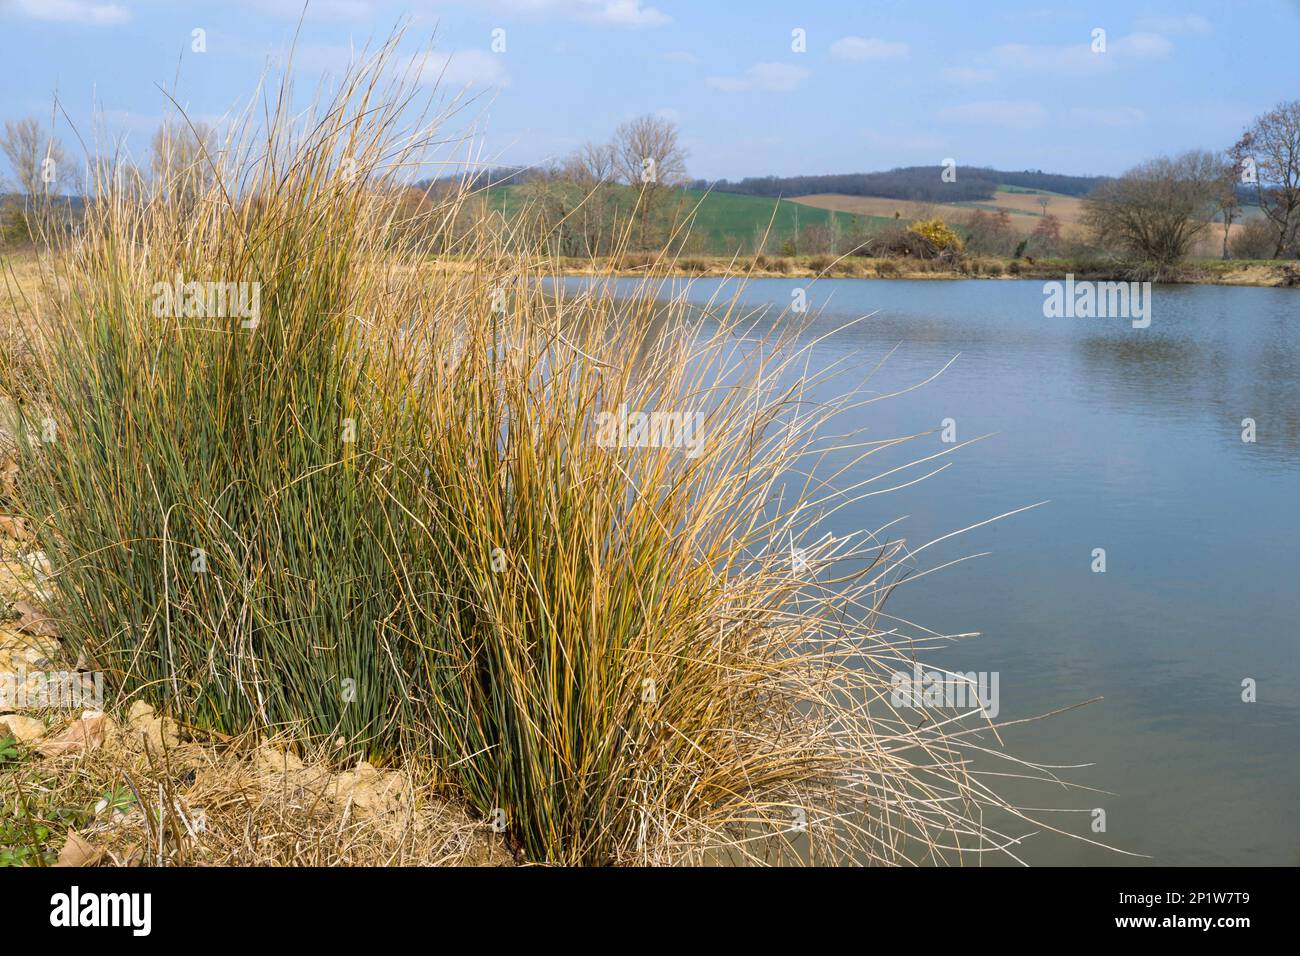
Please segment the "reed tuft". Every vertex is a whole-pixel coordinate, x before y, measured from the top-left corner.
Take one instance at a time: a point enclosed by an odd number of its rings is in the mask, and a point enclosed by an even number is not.
[[[467,222],[464,194],[424,197],[413,225],[403,176],[436,138],[441,117],[411,112],[416,74],[397,70],[391,42],[302,114],[289,87],[273,90],[224,143],[166,182],[129,183],[103,172],[80,228],[60,237],[26,358],[36,372],[4,383],[20,402],[21,503],[55,570],[50,585],[64,640],[122,696],[140,696],[197,727],[335,742],[338,755],[384,761],[420,753],[531,860],[566,863],[952,861],[1009,843],[982,816],[1020,816],[970,769],[979,718],[896,711],[890,702],[891,674],[912,669],[911,651],[881,609],[898,574],[902,543],[873,535],[822,536],[820,522],[867,490],[835,486],[845,469],[881,448],[834,432],[835,416],[865,398],[853,388],[831,403],[805,397],[826,383],[801,378],[809,354],[788,318],[769,331],[731,299],[698,311],[664,288],[670,263],[645,256],[645,279],[615,296],[609,274],[567,289],[536,244],[485,218]]]

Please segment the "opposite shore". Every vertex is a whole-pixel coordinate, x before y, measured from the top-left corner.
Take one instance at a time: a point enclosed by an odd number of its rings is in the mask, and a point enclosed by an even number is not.
[[[1142,274],[1126,264],[1093,260],[969,257],[954,263],[931,260],[820,255],[808,256],[681,256],[671,263],[646,254],[628,253],[615,261],[608,257],[588,259],[558,258],[561,273],[574,276],[609,275],[636,277],[648,274],[719,278],[740,275],[763,278],[843,278],[952,280],[957,279],[1022,279],[1065,280],[1070,274],[1077,279],[1112,281],[1152,279],[1161,283],[1300,288],[1300,262],[1285,260],[1190,260],[1165,270],[1157,277]]]

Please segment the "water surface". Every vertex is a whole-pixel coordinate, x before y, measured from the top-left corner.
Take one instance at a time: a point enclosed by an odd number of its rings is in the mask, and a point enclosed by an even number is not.
[[[897,515],[908,515],[899,530],[914,544],[1036,502],[1048,503],[927,550],[928,566],[975,552],[993,552],[896,591],[891,612],[943,633],[981,632],[929,658],[954,670],[1000,672],[1000,721],[1034,716],[1098,697],[1103,701],[1004,732],[1009,750],[1051,764],[1092,764],[1067,776],[1107,794],[1036,786],[1011,792],[1027,805],[1075,810],[1045,815],[1056,825],[1171,865],[1300,864],[1300,543],[1300,291],[1200,286],[1155,286],[1150,328],[1134,329],[1126,319],[1045,319],[1041,281],[763,280],[751,281],[739,296],[749,306],[771,305],[771,323],[805,287],[816,336],[866,313],[873,316],[837,333],[817,348],[818,363],[854,355],[862,374],[894,350],[869,385],[883,394],[924,381],[957,356],[942,376],[917,391],[869,405],[853,419],[871,439],[933,430],[899,455],[914,457],[941,449],[941,422],[953,418],[957,440],[991,436],[956,453],[948,470],[911,487],[865,501],[834,516],[832,531],[876,528]],[[1037,865],[1142,863],[1051,834],[1033,837],[1022,854]],[[694,280],[684,294],[704,303],[718,293],[719,280]],[[1092,833],[1093,807],[1106,810],[1106,833]],[[1242,702],[1242,680],[1257,682],[1257,703]],[[1242,442],[1242,419],[1258,423],[1255,443]],[[1096,548],[1106,549],[1106,573],[1091,570]],[[862,477],[904,460],[870,462]]]

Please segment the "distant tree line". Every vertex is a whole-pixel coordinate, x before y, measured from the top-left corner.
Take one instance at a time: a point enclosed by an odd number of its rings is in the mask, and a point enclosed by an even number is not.
[[[60,139],[33,117],[7,121],[0,133],[0,151],[6,158],[16,182],[0,181],[0,243],[13,244],[42,241],[54,229],[77,225],[89,198],[113,193],[143,196],[151,192],[172,194],[182,198],[197,197],[215,174],[215,160],[220,147],[215,129],[204,123],[178,119],[165,120],[151,140],[147,166],[141,167],[119,153],[90,155],[81,166],[68,157]]]
[[[883,172],[783,177],[749,177],[736,182],[695,180],[692,188],[777,198],[829,193],[928,202],[978,201],[992,199],[999,186],[1010,185],[1028,189],[1046,190],[1073,196],[1083,196],[1102,182],[1102,177],[1070,176],[1031,170],[1017,172],[996,170],[986,167],[958,167],[955,181],[943,181],[943,166],[915,166],[897,168]]]
[[[1005,185],[1029,189],[1048,191],[1075,197],[1082,197],[1110,178],[1102,176],[1074,176],[1061,174],[1045,173],[1040,170],[1010,171],[1001,171],[989,170]]]
[[[445,174],[438,177],[425,179],[416,184],[417,188],[425,189],[442,187],[453,184],[475,191],[510,185],[522,185],[547,178],[549,169],[544,166],[531,167],[523,166],[502,165]]]

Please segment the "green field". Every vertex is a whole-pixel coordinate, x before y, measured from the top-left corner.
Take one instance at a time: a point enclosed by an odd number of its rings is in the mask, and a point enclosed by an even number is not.
[[[693,236],[701,237],[704,248],[699,251],[715,254],[731,254],[739,248],[747,252],[752,250],[756,235],[770,227],[769,249],[793,237],[810,225],[829,225],[833,217],[842,235],[876,228],[893,220],[883,217],[835,212],[772,198],[695,190],[679,190],[674,193],[683,214],[694,210]],[[503,212],[508,219],[516,216],[525,205],[527,193],[526,186],[500,186],[488,190],[487,199],[491,208]],[[633,200],[629,187],[616,187],[627,195],[629,208]]]

